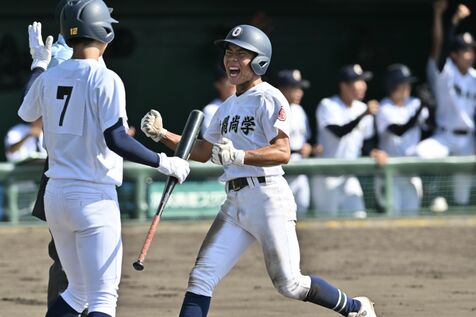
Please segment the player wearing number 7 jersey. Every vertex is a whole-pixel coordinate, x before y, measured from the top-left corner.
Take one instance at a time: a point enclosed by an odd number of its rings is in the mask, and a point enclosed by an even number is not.
[[[55,241],[59,257],[66,273],[69,283],[67,288],[48,309],[46,317],[63,317],[78,316],[87,306],[91,317],[115,317],[118,286],[121,272],[122,250],[120,215],[115,187],[122,183],[122,158],[157,168],[164,174],[171,175],[183,182],[189,172],[188,162],[176,157],[169,158],[163,153],[158,154],[147,149],[127,134],[127,118],[124,86],[118,75],[101,65],[98,61],[114,37],[113,23],[118,23],[110,15],[110,11],[102,0],[78,0],[68,2],[63,8],[60,19],[62,32],[68,46],[73,48],[73,55],[71,59],[42,73],[32,85],[18,112],[19,116],[26,121],[32,121],[41,117],[43,121],[45,146],[48,153],[49,168],[45,173],[50,179],[47,185],[44,198],[47,223]]]

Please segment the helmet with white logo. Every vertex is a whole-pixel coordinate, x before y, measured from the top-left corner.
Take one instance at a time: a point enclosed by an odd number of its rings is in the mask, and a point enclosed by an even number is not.
[[[225,39],[218,40],[213,43],[224,49],[226,48],[227,44],[233,44],[257,54],[251,62],[251,67],[254,73],[260,76],[266,73],[271,60],[272,50],[272,45],[267,35],[262,31],[254,26],[246,25],[240,25],[233,28],[227,35]]]

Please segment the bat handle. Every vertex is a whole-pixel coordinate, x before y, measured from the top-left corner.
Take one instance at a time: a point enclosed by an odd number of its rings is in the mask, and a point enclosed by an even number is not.
[[[144,269],[144,265],[143,263],[149,249],[154,236],[157,229],[158,224],[160,221],[160,214],[156,214],[153,219],[142,248],[139,256],[136,262],[133,263],[133,267],[138,271],[142,271]]]

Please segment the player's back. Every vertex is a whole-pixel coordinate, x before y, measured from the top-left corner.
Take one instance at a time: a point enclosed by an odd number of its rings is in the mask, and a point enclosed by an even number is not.
[[[122,180],[122,158],[107,148],[103,135],[103,131],[117,122],[120,117],[126,118],[125,109],[125,94],[122,82],[117,75],[94,60],[75,60],[67,61],[47,71],[41,77],[41,109],[43,118],[45,135],[45,144],[49,157],[49,169],[46,174],[49,178],[76,179],[111,184],[120,184]]]

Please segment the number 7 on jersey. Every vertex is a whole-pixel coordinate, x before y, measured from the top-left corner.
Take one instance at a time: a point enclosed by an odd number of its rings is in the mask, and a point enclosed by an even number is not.
[[[73,87],[69,86],[58,86],[56,99],[63,100],[66,95],[66,99],[61,113],[59,122],[59,126],[63,126],[63,122],[64,118],[70,99],[72,93]]]

